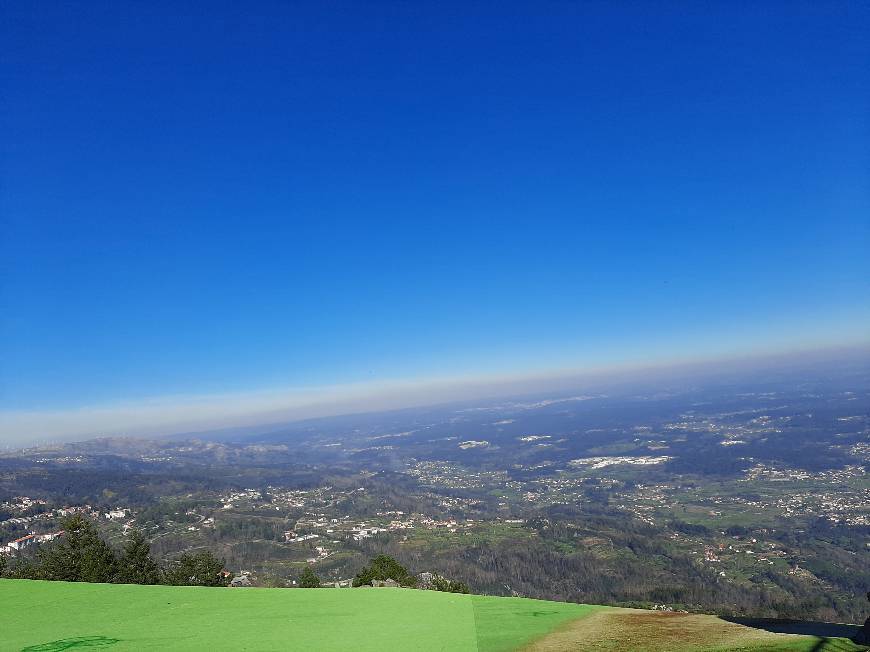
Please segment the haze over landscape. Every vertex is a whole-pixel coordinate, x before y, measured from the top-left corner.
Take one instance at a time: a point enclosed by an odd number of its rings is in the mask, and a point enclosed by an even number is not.
[[[870,565],[870,3],[814,2],[289,3],[0,2],[0,599],[16,608],[0,625],[0,649],[43,651],[95,645],[132,649],[382,649],[386,639],[398,649],[728,651],[854,652],[870,641],[866,618]]]
[[[317,417],[427,406],[453,402],[551,392],[562,393],[581,388],[592,390],[618,382],[640,383],[659,378],[695,378],[724,373],[751,375],[754,370],[777,365],[804,368],[842,358],[870,359],[870,346],[854,346],[845,348],[793,351],[776,355],[751,355],[665,364],[627,364],[577,370],[554,370],[531,373],[389,381],[371,381],[337,386],[277,389],[220,395],[160,397],[101,406],[51,411],[8,411],[0,428],[0,434],[6,447],[55,442],[91,436],[156,436],[248,426],[271,427],[277,422],[288,422]]]

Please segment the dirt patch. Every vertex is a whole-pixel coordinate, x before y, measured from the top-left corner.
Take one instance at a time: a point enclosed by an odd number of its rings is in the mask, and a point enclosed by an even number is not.
[[[769,633],[722,620],[713,616],[625,609],[614,609],[599,612],[573,622],[527,646],[526,652],[563,652],[579,650],[590,651],[687,652],[704,649],[740,649],[751,645],[756,646],[783,644],[793,638],[788,635]]]

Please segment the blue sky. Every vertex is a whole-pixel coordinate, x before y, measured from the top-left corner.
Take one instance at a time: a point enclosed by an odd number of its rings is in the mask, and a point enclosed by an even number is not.
[[[866,339],[870,326],[870,127],[870,9],[866,3],[547,3],[277,3],[273,4],[77,2],[2,4],[0,26],[2,106],[0,281],[0,408],[7,413],[66,410],[153,398],[552,369],[840,344]]]

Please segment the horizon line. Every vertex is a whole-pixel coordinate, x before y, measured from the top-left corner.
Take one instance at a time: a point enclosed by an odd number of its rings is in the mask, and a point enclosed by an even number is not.
[[[714,364],[739,365],[787,360],[797,356],[822,358],[850,352],[870,353],[870,339],[837,345],[790,347],[772,351],[747,350],[708,356],[683,356],[626,360],[603,364],[508,372],[388,379],[303,387],[283,387],[223,393],[153,396],[122,401],[51,410],[0,410],[0,438],[6,448],[57,444],[65,442],[105,437],[163,437],[182,434],[192,435],[226,429],[286,424],[311,419],[436,406],[470,400],[486,400],[545,390],[548,383],[601,379],[628,374],[644,375],[658,372],[702,370]]]

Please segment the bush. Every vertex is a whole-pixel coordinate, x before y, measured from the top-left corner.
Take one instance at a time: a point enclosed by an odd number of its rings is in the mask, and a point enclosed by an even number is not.
[[[445,592],[468,594],[470,591],[468,586],[463,582],[451,580],[440,575],[435,574],[431,580],[433,590]]]
[[[194,554],[186,552],[170,567],[165,576],[166,583],[171,585],[190,586],[227,586],[229,578],[223,576],[222,572],[224,564],[223,560],[218,560],[209,550]]]

